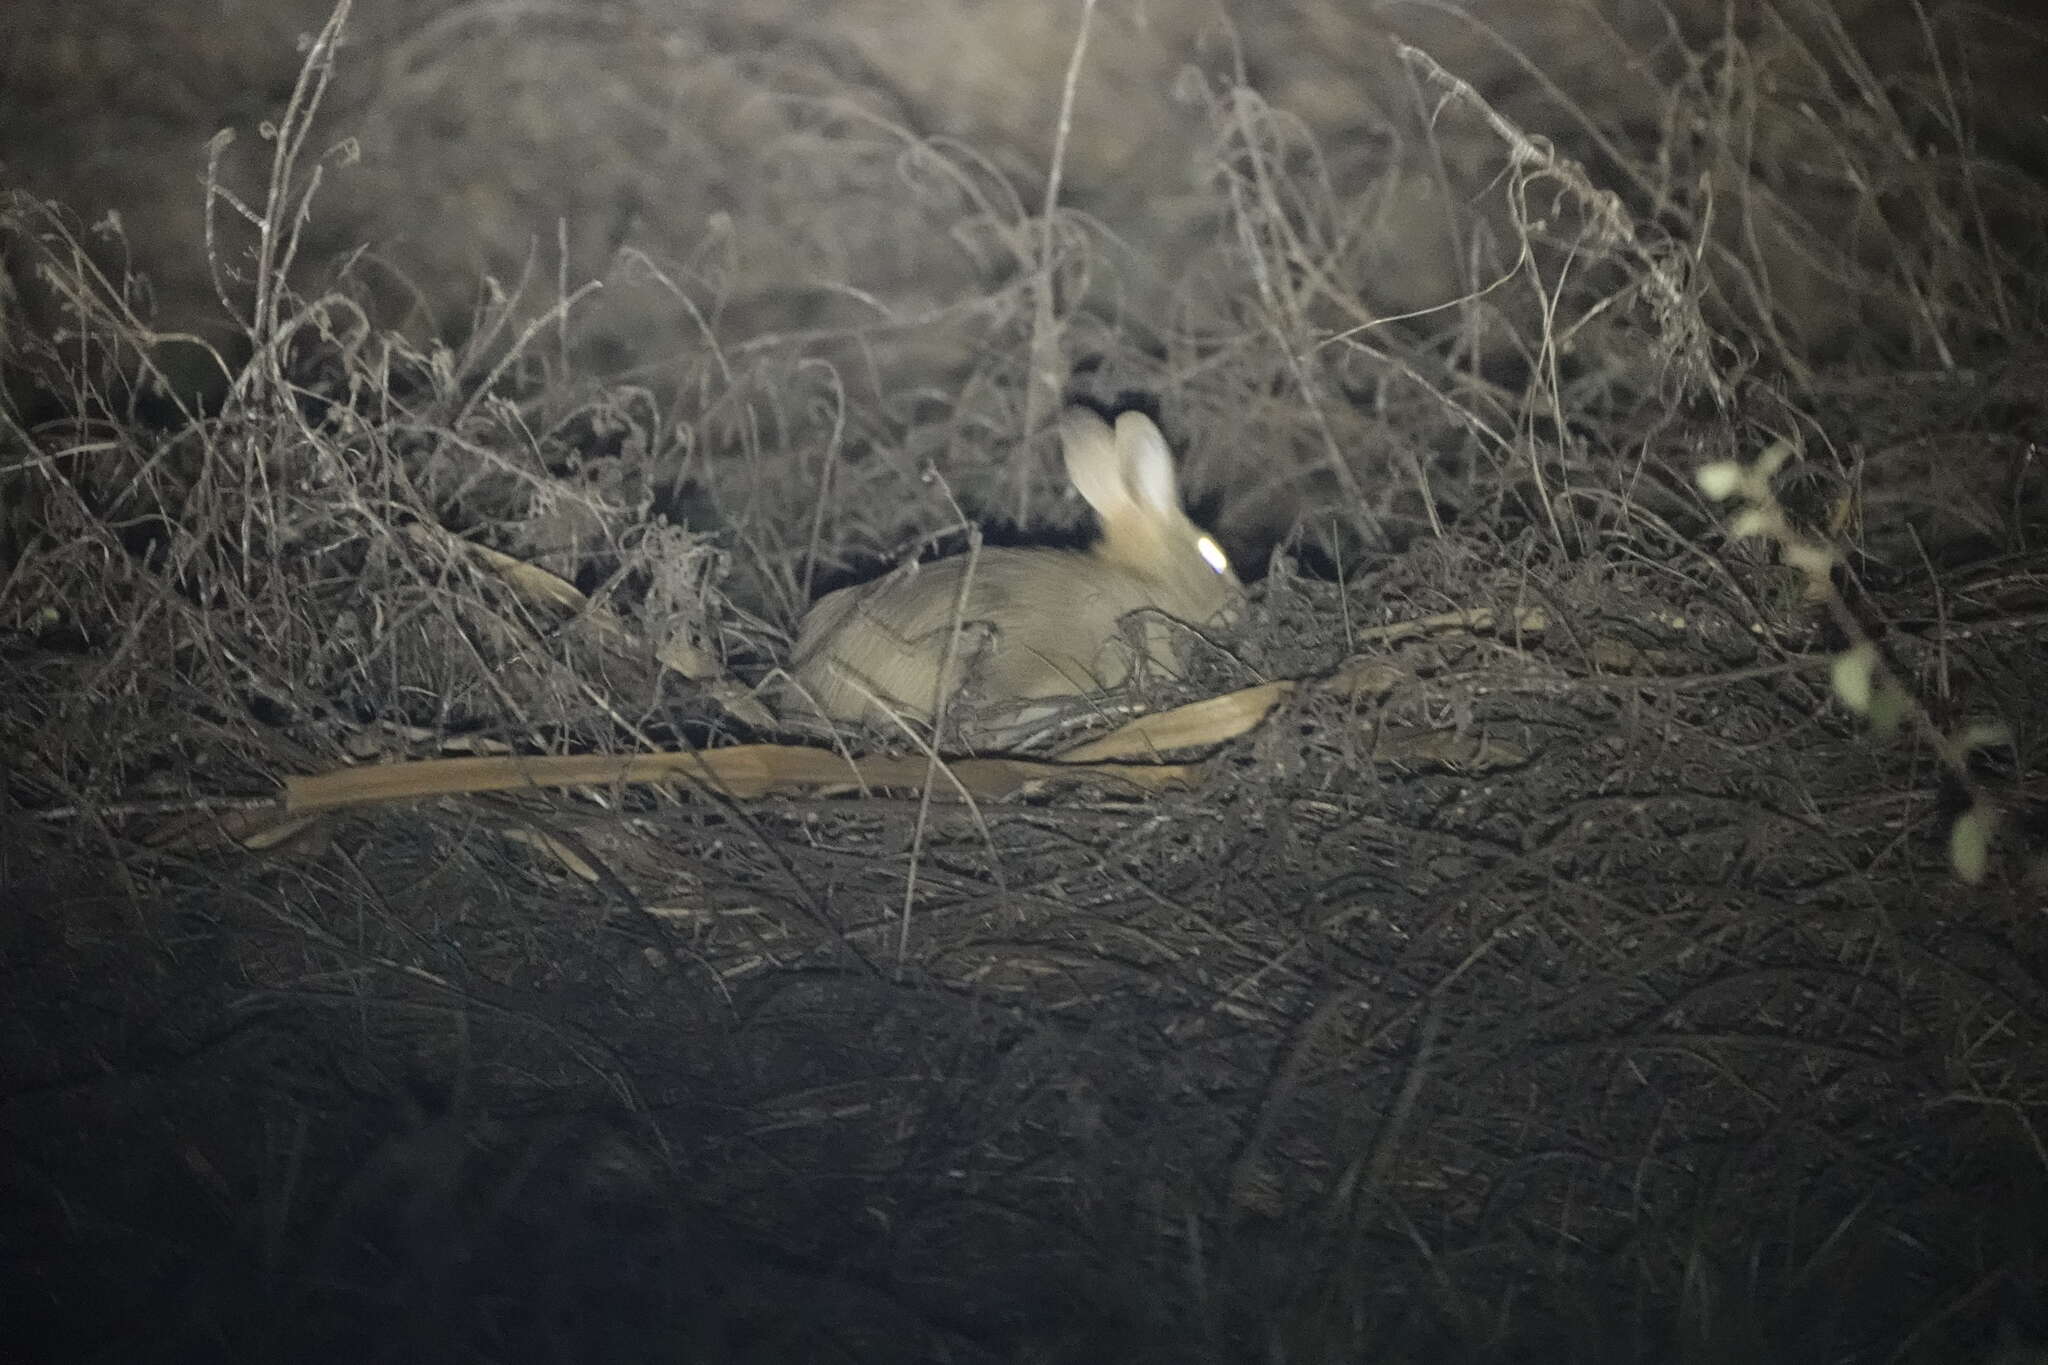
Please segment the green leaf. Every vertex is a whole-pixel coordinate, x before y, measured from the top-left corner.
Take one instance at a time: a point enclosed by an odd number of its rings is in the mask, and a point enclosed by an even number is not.
[[[1959,818],[1951,830],[1949,854],[1952,867],[1958,879],[1969,885],[1978,885],[1987,872],[1990,836],[1994,813],[1980,802]]]
[[[1695,473],[1696,482],[1706,497],[1716,501],[1724,501],[1735,494],[1742,481],[1744,471],[1742,466],[1732,461],[1719,461],[1700,466]]]
[[[1836,657],[1831,668],[1831,679],[1834,690],[1845,706],[1858,715],[1866,714],[1871,708],[1876,651],[1872,642],[1863,641]]]

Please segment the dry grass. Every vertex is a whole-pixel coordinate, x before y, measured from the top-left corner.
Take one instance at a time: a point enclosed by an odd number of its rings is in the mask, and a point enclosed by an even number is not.
[[[139,293],[62,209],[11,198],[0,231],[67,313],[62,329],[12,331],[0,435],[5,1055],[12,1334],[58,1358],[958,1360],[1957,1360],[2048,1332],[2048,917],[2041,665],[2048,637],[2039,189],[2019,152],[1979,141],[1939,23],[1911,79],[1872,72],[1824,7],[1801,3],[1740,30],[1672,33],[1666,115],[1630,142],[1596,116],[1527,129],[1417,48],[1401,54],[1440,141],[1433,165],[1465,287],[1425,312],[1383,316],[1373,212],[1305,128],[1228,74],[1191,90],[1212,134],[1206,212],[1219,231],[1158,308],[1120,311],[1127,257],[1098,223],[955,144],[822,104],[896,146],[886,170],[975,257],[976,278],[916,317],[884,308],[732,340],[712,272],[643,254],[616,269],[705,324],[630,376],[589,373],[574,328],[590,297],[565,267],[499,290],[455,345],[382,327],[365,297],[293,284],[328,164],[308,128],[334,48],[314,49],[257,201],[212,181],[213,270],[241,345],[160,336]],[[286,777],[449,754],[625,754],[763,740],[734,687],[772,674],[803,606],[828,584],[957,536],[970,520],[1071,532],[1045,433],[1063,390],[1153,397],[1221,534],[1262,579],[1248,630],[1203,651],[1187,695],[1373,667],[1376,690],[1304,685],[1253,733],[1205,755],[1198,788],[1141,800],[1078,784],[1007,802],[957,803],[952,784],[746,800],[690,784],[484,794],[337,812],[242,842]],[[1803,451],[1774,485],[1789,526],[1836,549],[1826,601],[1766,543],[1728,539],[1692,475],[1780,437]],[[1867,638],[1938,737],[1997,719],[2011,736],[1944,769],[1934,745],[1873,735],[1835,702],[1830,663]],[[1952,878],[1946,841],[1966,787],[2003,816],[1979,887]],[[923,324],[967,342],[924,379],[879,361]],[[1855,369],[1818,340],[1840,308],[1891,367]],[[1787,279],[1825,277],[1831,312],[1804,312]],[[194,356],[221,398],[190,397]]]

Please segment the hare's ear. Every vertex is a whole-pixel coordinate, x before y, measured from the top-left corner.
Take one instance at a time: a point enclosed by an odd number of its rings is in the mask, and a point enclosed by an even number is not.
[[[1121,423],[1116,433],[1098,416],[1087,408],[1073,407],[1062,415],[1060,429],[1066,470],[1070,481],[1106,525],[1125,523],[1136,513],[1136,494],[1128,479],[1121,447]]]
[[[1149,516],[1155,519],[1180,515],[1181,511],[1172,459],[1164,438],[1149,417],[1138,411],[1126,411],[1116,420],[1115,441],[1121,465],[1123,481],[1131,496]]]

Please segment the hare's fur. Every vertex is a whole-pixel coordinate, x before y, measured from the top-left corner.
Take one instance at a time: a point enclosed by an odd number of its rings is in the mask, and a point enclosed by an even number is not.
[[[962,694],[993,706],[1090,693],[1120,685],[1130,676],[1139,651],[1159,670],[1179,672],[1189,638],[1187,629],[1231,624],[1243,613],[1243,589],[1210,539],[1182,512],[1169,452],[1155,425],[1141,413],[1124,413],[1112,428],[1093,412],[1073,408],[1061,422],[1067,476],[1098,514],[1103,536],[1086,552],[1044,548],[995,548],[901,569],[882,579],[833,592],[818,601],[802,621],[791,672],[799,709],[843,721],[878,721],[890,714],[926,721]],[[951,667],[941,679],[951,644]]]

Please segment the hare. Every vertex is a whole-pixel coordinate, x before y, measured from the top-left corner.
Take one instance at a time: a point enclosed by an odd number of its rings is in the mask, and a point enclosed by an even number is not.
[[[814,709],[829,720],[879,722],[892,715],[928,722],[963,693],[996,710],[1115,687],[1130,678],[1139,649],[1154,666],[1178,673],[1192,628],[1234,624],[1244,613],[1244,591],[1219,545],[1191,522],[1180,506],[1171,457],[1158,428],[1141,412],[1125,412],[1112,427],[1089,409],[1071,408],[1060,426],[1067,476],[1101,520],[1102,536],[1090,549],[993,548],[905,568],[877,581],[832,592],[815,603],[801,624],[791,671],[799,711]]]

